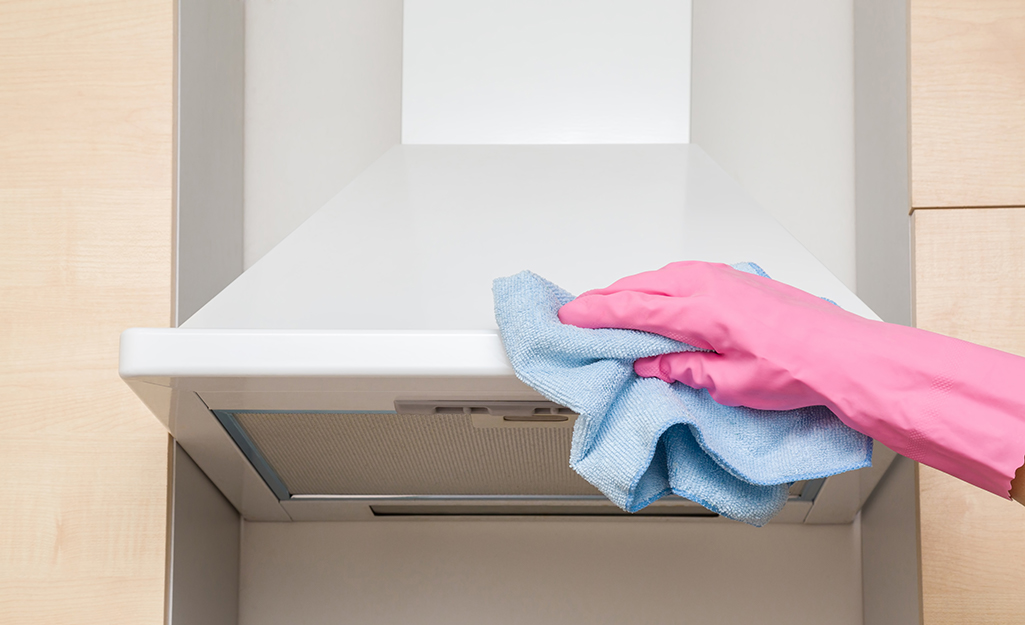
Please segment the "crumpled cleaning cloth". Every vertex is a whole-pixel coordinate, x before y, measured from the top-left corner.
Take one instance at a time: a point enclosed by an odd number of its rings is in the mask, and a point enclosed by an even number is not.
[[[638,358],[698,348],[654,334],[624,329],[587,329],[561,324],[556,313],[575,296],[529,271],[493,281],[495,313],[503,344],[517,376],[548,399],[576,411],[569,466],[621,508],[632,513],[673,492],[723,516],[761,527],[784,507],[791,482],[815,479],[871,465],[872,439],[846,426],[827,408],[818,406],[786,411],[768,411],[717,404],[706,391],[636,375],[632,363]],[[769,277],[754,263],[740,263],[734,268]]]

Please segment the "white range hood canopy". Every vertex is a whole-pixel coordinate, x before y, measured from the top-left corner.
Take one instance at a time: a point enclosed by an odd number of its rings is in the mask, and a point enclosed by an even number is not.
[[[538,146],[399,146],[393,148],[281,243],[177,329],[131,330],[125,334],[121,373],[127,377],[182,375],[342,375],[394,373],[508,375],[510,371],[496,334],[490,286],[493,278],[529,269],[574,293],[605,286],[621,277],[684,259],[758,263],[774,278],[835,301],[847,310],[875,319],[872,312],[696,145]]]
[[[687,258],[726,262],[754,261],[776,278],[837,301],[847,309],[870,317],[872,313],[696,145],[540,146],[433,146],[399,145],[388,152],[267,255],[182,325],[186,328],[400,330],[495,330],[490,291],[491,279],[529,269],[573,292],[604,286],[621,277]]]
[[[684,259],[759,263],[772,277],[834,301],[849,311],[875,319],[871,311],[695,145],[485,146],[396,145],[263,258],[177,329],[128,329],[122,337],[120,373],[246,518],[270,520],[368,518],[399,500],[433,506],[481,499],[474,494],[314,493],[275,490],[262,463],[270,465],[276,443],[247,441],[230,414],[394,412],[396,400],[479,403],[542,400],[513,376],[496,331],[490,286],[492,279],[528,269],[575,293],[604,286],[621,277]],[[880,447],[873,468],[827,479],[816,497],[794,497],[780,519],[793,522],[843,522],[852,519],[893,455]],[[559,496],[533,494],[486,495],[489,507],[525,502],[531,510]],[[594,498],[577,496],[562,503],[594,505]],[[304,483],[300,466],[293,483]]]

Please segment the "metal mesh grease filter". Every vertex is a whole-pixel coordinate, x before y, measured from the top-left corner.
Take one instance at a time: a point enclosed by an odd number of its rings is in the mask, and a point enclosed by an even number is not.
[[[390,413],[281,413],[233,412],[235,419],[293,495],[595,495],[600,493],[568,467],[572,429],[568,427],[474,427],[470,414],[403,415]]]

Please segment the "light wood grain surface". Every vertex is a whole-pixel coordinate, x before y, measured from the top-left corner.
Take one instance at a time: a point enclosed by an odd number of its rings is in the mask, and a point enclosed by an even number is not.
[[[916,324],[921,327],[1025,356],[1025,208],[1002,209],[916,210],[914,214],[915,292]]]
[[[918,210],[914,212],[916,322],[918,326],[1025,356],[1025,208],[999,209],[948,209]],[[919,474],[921,562],[924,625],[975,623],[1025,623],[1025,507],[976,488],[923,465]]]
[[[1025,3],[1020,0],[910,0],[910,93],[912,206],[916,207],[1025,206]]]
[[[118,335],[127,326],[167,326],[170,310],[172,139],[173,0],[10,0],[0,3],[0,471],[4,491],[0,507],[0,623],[159,623],[163,622],[168,435],[117,376]]]

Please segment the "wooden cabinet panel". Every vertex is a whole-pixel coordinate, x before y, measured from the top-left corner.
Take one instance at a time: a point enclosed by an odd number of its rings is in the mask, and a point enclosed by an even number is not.
[[[1020,0],[910,0],[910,111],[912,203],[913,207],[1025,206],[1025,3]]]
[[[1025,355],[1025,208],[998,209],[916,210],[914,216],[916,323],[918,327]],[[923,465],[919,474],[921,561],[924,625],[975,623],[1021,623],[1025,609],[1025,507],[993,495]]]
[[[118,336],[126,326],[167,326],[170,316],[172,189],[173,0],[12,0],[0,6],[0,471],[4,493],[0,509],[0,623],[161,624],[164,616],[168,441],[166,431],[117,376]]]
[[[916,326],[1025,356],[1025,208],[996,209],[918,210],[914,213],[915,302]]]
[[[1020,592],[1025,580],[1025,507],[1003,499],[928,467],[919,465],[921,565],[924,625],[1003,624],[1022,622],[1025,611],[1025,593]]]

